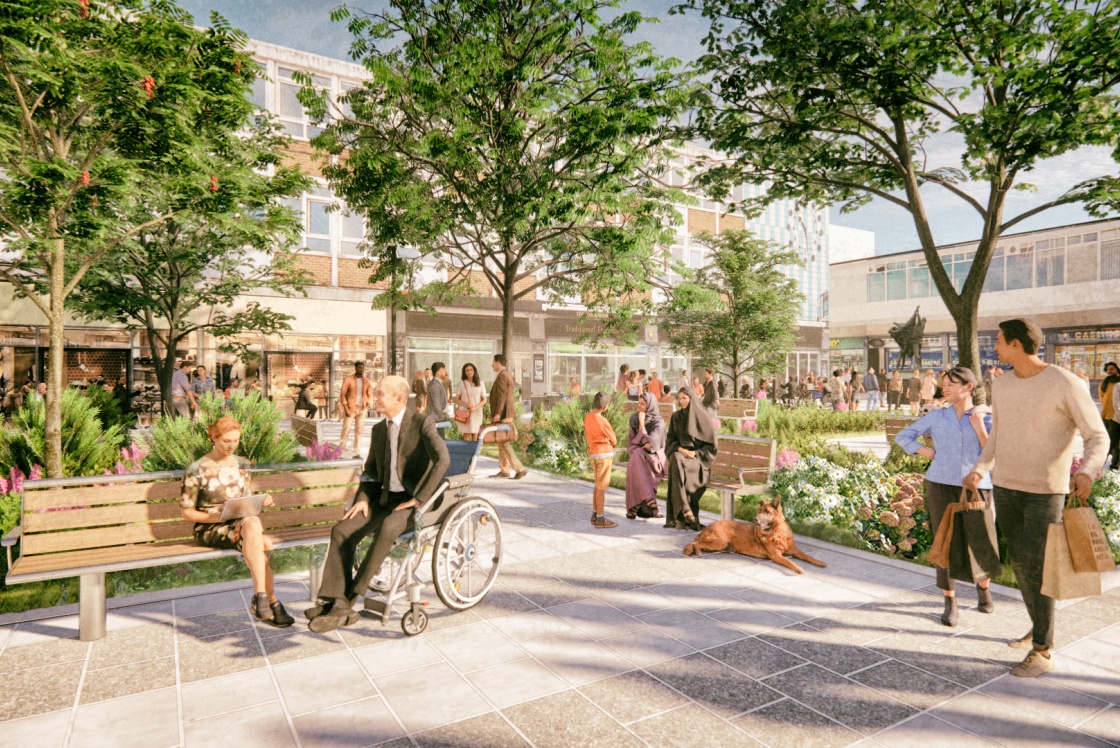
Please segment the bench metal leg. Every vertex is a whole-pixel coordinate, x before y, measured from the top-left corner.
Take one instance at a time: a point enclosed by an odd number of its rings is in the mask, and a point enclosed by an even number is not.
[[[720,491],[720,511],[721,519],[726,520],[731,520],[735,519],[734,507],[735,495],[730,491],[725,489]]]
[[[322,567],[325,560],[325,552],[319,553],[320,545],[314,545],[310,547],[309,568],[309,598],[312,603],[318,602],[318,592],[322,582]]]
[[[93,641],[104,637],[106,632],[106,596],[105,573],[92,573],[80,575],[79,624],[79,637],[81,641]]]

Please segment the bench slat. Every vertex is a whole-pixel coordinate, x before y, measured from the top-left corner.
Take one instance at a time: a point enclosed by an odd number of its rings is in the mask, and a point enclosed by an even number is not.
[[[304,487],[328,486],[356,484],[361,476],[361,468],[337,468],[299,472],[277,473],[252,476],[251,490],[255,492],[267,492]]]
[[[118,564],[125,568],[139,568],[180,562],[177,556],[186,556],[181,561],[189,561],[191,556],[218,555],[232,555],[237,552],[220,551],[202,546],[191,540],[64,552],[18,558],[7,575],[10,583],[20,583],[19,577],[33,576],[43,579],[77,576],[85,568]],[[297,543],[310,540],[329,540],[331,525],[316,525],[268,532],[280,544]]]
[[[193,523],[182,520],[143,524],[121,525],[116,526],[29,535],[25,535],[21,543],[21,555],[33,555],[71,550],[82,550],[139,543],[148,543],[193,537]]]
[[[119,525],[140,522],[159,521],[181,518],[178,501],[165,501],[158,503],[121,504],[98,507],[79,508],[40,513],[29,513],[24,515],[24,533],[46,532],[77,528],[91,528],[109,525]]]
[[[277,508],[331,504],[348,502],[355,496],[357,489],[356,485],[338,486],[326,488],[313,488],[308,490],[276,493],[271,494]]]
[[[345,506],[338,504],[321,506],[281,511],[269,511],[261,514],[262,523],[266,530],[281,529],[298,529],[311,524],[330,522],[332,526],[340,520],[345,510]],[[329,536],[331,527],[327,527],[324,532]]]
[[[85,486],[74,488],[57,488],[36,490],[30,486],[24,493],[24,509],[25,513],[41,509],[89,505],[94,504],[103,505],[165,500],[179,497],[181,490],[181,480],[172,480],[144,483],[131,482],[115,485]]]

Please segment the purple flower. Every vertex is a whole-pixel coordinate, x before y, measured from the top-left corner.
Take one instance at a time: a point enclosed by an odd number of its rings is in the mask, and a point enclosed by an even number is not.
[[[36,464],[32,466],[31,473],[28,477],[31,480],[38,480],[42,479],[42,469],[40,465]]]
[[[787,468],[791,466],[801,459],[799,453],[794,450],[787,449],[780,452],[776,459],[775,465],[775,469],[780,470]]]

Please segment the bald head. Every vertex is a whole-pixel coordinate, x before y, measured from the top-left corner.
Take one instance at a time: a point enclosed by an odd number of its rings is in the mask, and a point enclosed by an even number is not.
[[[405,408],[411,388],[408,382],[401,376],[391,375],[383,378],[378,385],[376,395],[376,404],[379,411],[387,418],[392,419]]]

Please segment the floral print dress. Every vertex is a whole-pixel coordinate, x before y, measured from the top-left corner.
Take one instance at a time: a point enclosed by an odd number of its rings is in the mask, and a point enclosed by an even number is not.
[[[218,512],[226,500],[250,495],[249,486],[250,480],[249,461],[242,457],[237,457],[237,465],[221,466],[207,455],[188,466],[184,474],[180,502],[182,508],[207,512],[213,510]],[[242,519],[237,519],[222,523],[196,523],[194,527],[195,538],[202,545],[213,548],[241,550],[242,539],[240,529]]]

